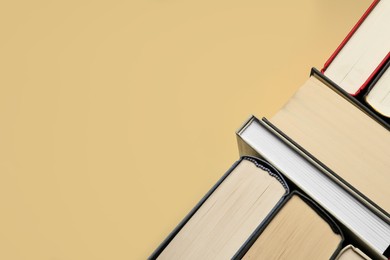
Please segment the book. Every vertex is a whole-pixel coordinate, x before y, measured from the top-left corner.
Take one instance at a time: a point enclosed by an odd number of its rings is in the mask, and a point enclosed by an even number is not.
[[[289,188],[283,178],[276,169],[266,162],[252,157],[243,157],[236,163],[230,169],[176,228],[152,255],[149,259],[230,259],[261,224],[266,221],[273,211],[278,207],[289,192]]]
[[[241,155],[250,154],[262,157],[276,167],[282,174],[321,206],[341,224],[347,232],[371,251],[369,252],[379,257],[390,256],[390,223],[381,215],[377,209],[359,196],[348,186],[339,180],[332,171],[283,133],[266,119],[260,121],[252,115],[237,132],[238,147]]]
[[[390,23],[390,0],[375,0],[357,23],[324,65],[322,72],[338,85],[352,95],[357,95],[364,90],[375,75],[379,71],[383,65],[390,57],[389,53],[390,49],[390,35],[388,32],[388,26]]]
[[[252,236],[249,243],[243,246],[241,250],[236,254],[237,258],[241,259],[327,259],[334,258],[338,253],[341,247],[343,240],[343,235],[335,222],[311,200],[298,192],[294,191],[279,209],[277,213],[270,221],[270,222]]]
[[[322,73],[315,68],[312,68],[311,71],[310,75],[315,77],[319,80],[321,81],[335,92],[341,96],[350,103],[370,117],[389,131],[390,131],[390,121],[381,116],[368,106],[367,107],[367,103],[363,101],[361,96],[357,97],[353,96],[348,93],[327,77]]]
[[[343,248],[335,259],[336,260],[368,260],[372,258],[370,258],[358,248],[355,247],[351,245],[349,245]]]
[[[390,221],[389,215],[390,209],[390,190],[387,184],[390,180],[390,161],[387,156],[390,152],[390,137],[389,132],[374,121],[367,115],[345,99],[313,74],[294,95],[281,110],[280,110],[269,120],[279,129],[334,172],[339,179],[377,208],[388,221]]]
[[[365,102],[375,111],[388,120],[389,120],[390,116],[390,70],[389,68],[390,64],[389,60],[384,67],[369,86],[367,94],[364,97]]]

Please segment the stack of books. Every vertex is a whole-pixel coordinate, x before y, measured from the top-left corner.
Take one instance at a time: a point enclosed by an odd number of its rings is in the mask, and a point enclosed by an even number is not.
[[[308,79],[282,109],[269,119],[250,116],[236,133],[241,157],[212,188],[149,258],[152,259],[344,259],[390,259],[390,136],[389,132],[390,102],[390,30],[390,0],[381,0],[373,3],[320,71],[313,68]]]

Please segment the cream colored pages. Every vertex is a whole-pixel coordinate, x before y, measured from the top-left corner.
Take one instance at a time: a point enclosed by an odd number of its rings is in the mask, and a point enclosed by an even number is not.
[[[388,68],[382,75],[370,91],[366,97],[366,102],[370,104],[374,109],[383,115],[387,117],[390,117],[390,69]]]
[[[342,250],[336,258],[336,260],[367,260],[371,259],[360,250],[359,249],[352,246],[353,245],[349,245],[342,249]]]
[[[390,179],[390,135],[388,131],[331,89],[314,77],[310,77],[307,81],[290,100],[271,120],[273,124],[346,181],[386,211],[390,213],[390,190],[388,186]]]
[[[390,50],[390,36],[388,27],[390,23],[390,0],[381,0],[376,6],[341,50],[325,71],[325,75],[331,79],[337,84],[349,93],[354,94],[361,87],[374,71],[389,52]]]
[[[243,160],[213,193],[195,214],[186,224],[159,256],[158,259],[230,259],[275,206],[285,193],[285,189],[279,181],[270,175],[247,160]]]
[[[334,233],[329,225],[308,205],[297,196],[295,194],[283,207],[269,224],[242,259],[329,259],[336,250],[341,240],[341,236]]]

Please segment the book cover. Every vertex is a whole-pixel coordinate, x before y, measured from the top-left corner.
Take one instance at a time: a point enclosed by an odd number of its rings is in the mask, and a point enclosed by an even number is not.
[[[345,229],[358,241],[363,244],[369,249],[371,254],[378,256],[389,254],[390,234],[390,226],[384,213],[368,201],[363,198],[353,189],[339,178],[336,174],[281,131],[274,126],[266,119],[260,120],[253,116],[237,131],[237,139],[240,144],[239,147],[250,146],[250,149],[241,149],[239,154],[244,155],[246,150],[254,150],[260,156],[271,163],[288,179],[325,209],[342,224]]]
[[[308,197],[297,191],[293,191],[268,220],[266,224],[259,227],[235,255],[234,259],[269,259],[273,258],[278,259],[334,259],[338,254],[342,246],[344,239],[343,233],[340,228],[336,223],[321,207]]]
[[[241,246],[250,236],[260,224],[266,221],[273,211],[277,209],[289,192],[289,188],[284,179],[274,167],[261,159],[245,156],[232,166],[228,171],[194,208],[155,251],[148,259],[210,259],[220,258],[224,259],[231,258]]]
[[[358,95],[367,88],[368,85],[383,66],[389,58],[388,52],[389,52],[388,44],[390,43],[390,38],[387,33],[387,26],[389,22],[390,4],[387,0],[375,0],[370,6],[330,57],[325,63],[321,72],[330,78],[349,93],[354,96]]]

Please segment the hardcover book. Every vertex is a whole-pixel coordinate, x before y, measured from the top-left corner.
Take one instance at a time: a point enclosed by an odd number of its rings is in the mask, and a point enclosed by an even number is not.
[[[350,185],[340,179],[335,172],[330,169],[301,146],[295,142],[266,119],[259,120],[252,115],[237,132],[239,150],[241,155],[252,154],[250,155],[260,156],[272,164],[288,179],[325,209],[328,213],[338,220],[349,234],[370,250],[370,254],[374,255],[378,258],[390,255],[390,226],[385,214],[367,200],[355,189]],[[296,127],[292,122],[291,127]],[[370,174],[376,174],[372,170]],[[340,160],[344,159],[342,155]],[[331,121],[330,125],[334,125]],[[324,147],[329,147],[328,144]]]
[[[298,192],[295,191],[290,194],[273,218],[271,218],[269,223],[253,234],[248,243],[241,248],[236,257],[241,259],[333,259],[338,253],[344,240],[341,231],[333,220],[311,200]]]
[[[390,119],[390,68],[389,70],[390,64],[389,60],[384,67],[375,78],[368,88],[368,90],[364,98],[365,102],[375,111],[381,116],[384,117],[388,123]]]
[[[239,249],[251,235],[277,208],[289,192],[289,188],[283,178],[276,169],[266,162],[252,157],[244,157],[235,164],[231,168],[199,203],[148,259],[231,259]]]
[[[389,222],[390,202],[390,190],[387,184],[390,180],[390,161],[388,157],[390,153],[390,136],[388,131],[351,103],[328,86],[313,74],[286,104],[270,121],[285,134],[301,146],[335,173],[339,179],[348,184],[354,190],[359,193],[379,210]]]
[[[352,96],[330,79],[316,69],[316,68],[312,68],[310,75],[316,78],[331,89],[357,108],[370,117],[389,131],[390,131],[390,121],[377,113],[366,104],[362,98],[362,96],[357,96],[359,97]],[[370,84],[369,88],[371,88],[372,84],[375,84],[375,81],[378,80],[381,75],[385,70],[387,65],[381,71],[374,79],[372,83]]]
[[[372,79],[390,57],[389,55],[390,47],[390,35],[388,32],[388,26],[390,23],[390,0],[375,0],[362,17],[324,65],[322,72],[334,82],[346,91],[352,95],[357,95],[366,88]]]

